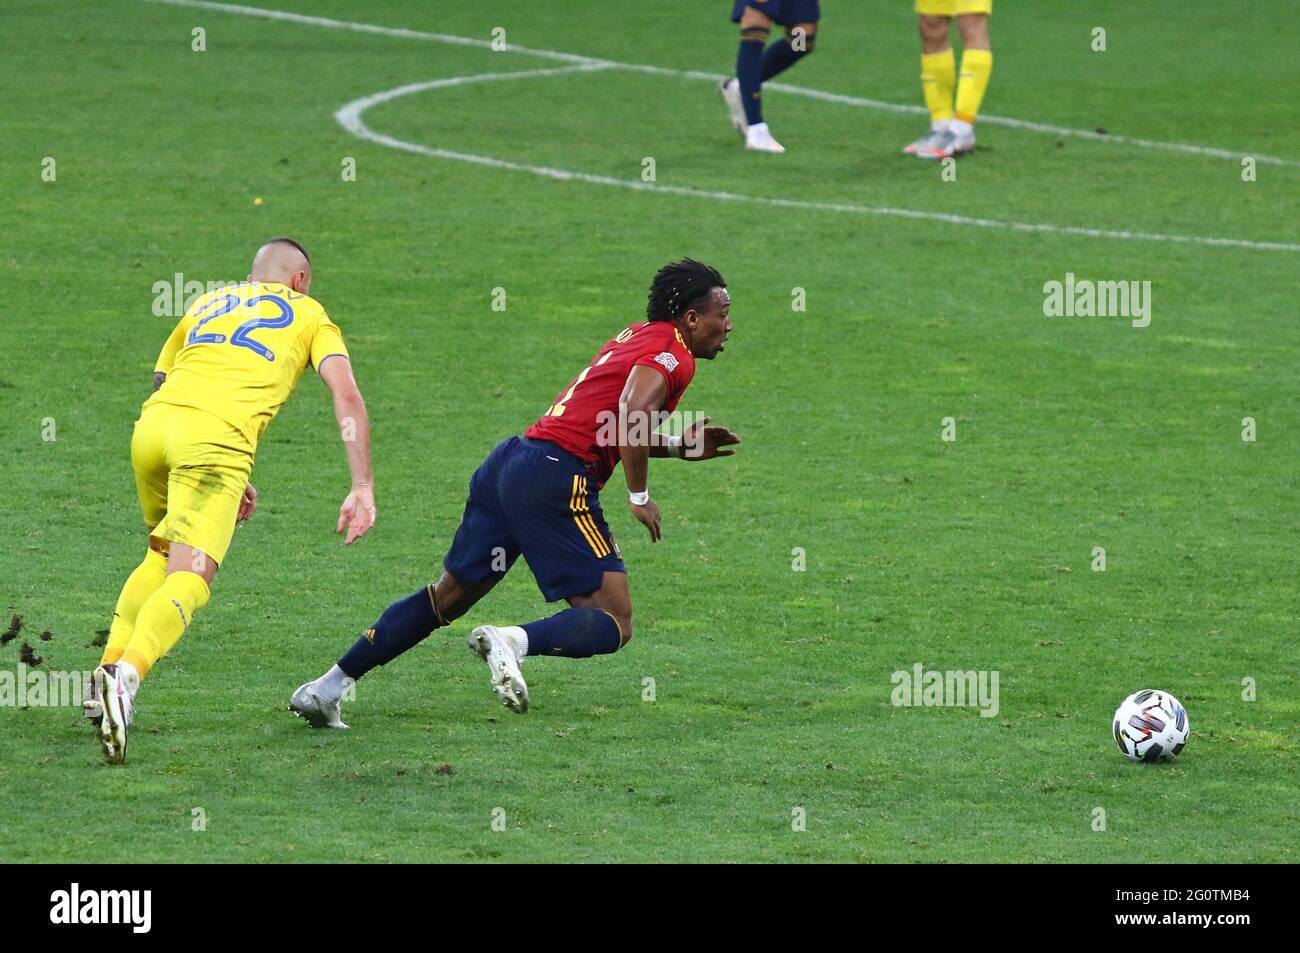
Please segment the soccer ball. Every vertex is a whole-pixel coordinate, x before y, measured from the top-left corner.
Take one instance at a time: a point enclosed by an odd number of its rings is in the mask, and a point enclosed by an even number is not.
[[[1183,750],[1190,733],[1189,721],[1183,705],[1170,693],[1154,690],[1142,690],[1127,697],[1115,712],[1113,724],[1114,738],[1122,753],[1132,761],[1143,762],[1172,761]]]

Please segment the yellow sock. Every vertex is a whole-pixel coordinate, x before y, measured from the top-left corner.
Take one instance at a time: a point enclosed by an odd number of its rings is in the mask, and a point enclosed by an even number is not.
[[[925,100],[931,115],[932,124],[953,118],[953,93],[956,81],[955,55],[950,47],[942,52],[921,55],[921,78]]]
[[[100,661],[101,665],[117,662],[130,640],[134,631],[138,613],[145,602],[163,583],[166,577],[166,558],[149,548],[144,559],[129,576],[119,596],[110,629],[109,636]]]
[[[202,577],[192,572],[175,572],[168,575],[162,586],[140,608],[134,632],[120,659],[133,665],[143,679],[158,660],[169,652],[179,640],[199,609],[208,602],[210,594],[209,587]]]
[[[957,119],[974,124],[989,81],[993,60],[991,50],[967,49],[963,51],[960,79],[957,87],[955,115]]]

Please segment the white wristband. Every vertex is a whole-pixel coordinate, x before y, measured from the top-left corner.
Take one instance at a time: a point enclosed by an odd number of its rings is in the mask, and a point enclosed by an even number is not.
[[[629,491],[629,500],[632,505],[643,506],[648,503],[649,499],[648,489],[640,492]]]
[[[670,457],[678,457],[682,456],[683,439],[681,435],[667,435],[663,441],[663,445],[667,450]]]

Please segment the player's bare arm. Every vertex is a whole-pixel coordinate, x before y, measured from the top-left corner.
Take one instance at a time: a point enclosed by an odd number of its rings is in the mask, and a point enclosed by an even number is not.
[[[342,435],[352,480],[351,490],[341,506],[336,532],[347,532],[345,544],[351,544],[363,536],[374,524],[376,516],[371,460],[370,427],[365,404],[354,377],[350,359],[336,355],[320,365],[320,375],[333,395],[335,415]]]
[[[619,453],[629,492],[629,506],[635,518],[646,526],[653,542],[662,538],[661,517],[657,505],[649,499],[647,491],[648,465],[651,449],[647,441],[628,440],[628,435],[647,431],[635,424],[639,421],[653,420],[665,404],[668,394],[667,381],[661,373],[649,367],[639,366],[633,368],[628,377],[619,401]]]

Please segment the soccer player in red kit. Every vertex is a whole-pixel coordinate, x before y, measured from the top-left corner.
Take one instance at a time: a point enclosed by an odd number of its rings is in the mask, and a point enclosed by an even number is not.
[[[633,516],[646,526],[653,542],[662,538],[661,517],[647,484],[649,458],[675,456],[688,460],[732,455],[740,438],[724,427],[706,427],[707,417],[674,438],[653,432],[662,415],[674,410],[694,375],[696,359],[715,359],[732,329],[726,283],[715,269],[687,258],[661,268],[651,284],[646,321],[630,326],[611,339],[526,432],[499,443],[472,477],[464,513],[437,581],[389,607],[327,674],[298,688],[289,705],[313,727],[343,727],[339,702],[350,683],[419,643],[433,631],[462,616],[504,577],[522,553],[548,603],[565,599],[571,607],[552,616],[519,626],[478,625],[468,640],[471,649],[488,663],[493,689],[506,707],[520,714],[528,709],[528,692],[518,664],[526,655],[583,658],[615,652],[632,638],[632,605],[624,564],[604,518],[598,493],[621,461]]]

